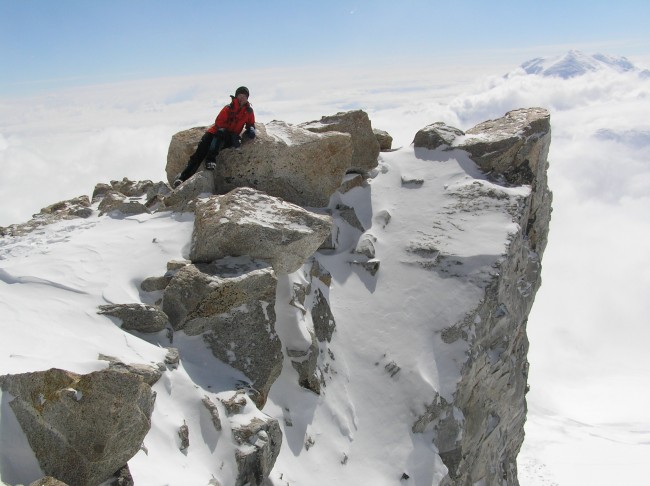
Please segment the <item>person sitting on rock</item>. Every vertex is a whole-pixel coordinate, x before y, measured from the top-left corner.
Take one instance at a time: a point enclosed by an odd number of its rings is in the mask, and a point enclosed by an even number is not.
[[[205,168],[213,171],[216,167],[216,158],[221,148],[238,148],[241,143],[241,134],[244,127],[246,136],[251,139],[255,138],[255,120],[253,108],[248,101],[249,91],[247,87],[241,86],[235,91],[235,96],[231,96],[232,101],[221,110],[216,118],[215,123],[206,131],[198,145],[196,150],[190,157],[186,167],[173,182],[174,189],[195,174],[201,163],[205,159]]]

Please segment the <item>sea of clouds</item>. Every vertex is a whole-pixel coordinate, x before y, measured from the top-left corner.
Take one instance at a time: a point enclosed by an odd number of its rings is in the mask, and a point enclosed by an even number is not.
[[[543,263],[543,283],[529,321],[531,409],[523,458],[531,472],[536,465],[547,467],[537,480],[529,474],[525,484],[562,484],[574,474],[595,476],[590,484],[612,484],[598,467],[607,456],[611,471],[625,470],[634,477],[642,466],[630,458],[627,445],[649,452],[650,358],[646,350],[649,340],[650,242],[650,81],[635,74],[601,71],[570,79],[540,77],[515,70],[508,75],[481,76],[467,69],[432,66],[407,69],[341,69],[264,71],[181,78],[170,78],[81,88],[25,98],[0,100],[0,226],[22,222],[46,205],[83,194],[90,195],[96,183],[124,178],[163,180],[168,145],[171,135],[188,127],[209,125],[239,84],[248,85],[259,123],[279,119],[295,124],[343,111],[360,108],[368,112],[375,128],[386,130],[394,137],[394,147],[410,144],[417,130],[439,120],[463,130],[519,107],[542,106],[550,110],[553,136],[550,154],[549,183],[554,194],[554,210],[549,241]],[[596,426],[601,440],[581,467],[556,451],[585,439]],[[552,427],[539,426],[551,417],[560,417],[554,437],[549,439]],[[628,456],[625,468],[617,462],[617,451]],[[566,433],[579,422],[583,435]]]

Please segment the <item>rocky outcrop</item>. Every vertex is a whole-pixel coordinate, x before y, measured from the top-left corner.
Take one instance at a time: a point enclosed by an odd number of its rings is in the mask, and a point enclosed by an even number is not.
[[[217,192],[214,175],[211,171],[204,170],[198,172],[188,180],[163,199],[162,205],[166,209],[181,212],[194,212],[198,197],[202,195],[211,195]]]
[[[39,213],[33,215],[31,220],[22,224],[13,224],[6,227],[0,227],[0,237],[9,236],[19,236],[29,233],[42,226],[54,223],[58,221],[80,218],[87,218],[92,215],[93,211],[91,207],[91,202],[87,196],[80,196],[72,199],[59,202],[43,208]]]
[[[497,485],[518,485],[516,458],[524,438],[528,363],[527,358],[528,345],[526,323],[537,290],[541,284],[541,259],[546,243],[551,210],[552,195],[546,184],[547,157],[550,143],[550,117],[545,110],[534,108],[507,113],[504,118],[487,122],[468,131],[472,138],[456,145],[466,150],[473,150],[485,170],[505,179],[511,184],[530,183],[534,188],[511,213],[521,229],[509,243],[506,255],[499,260],[496,275],[487,280],[485,297],[472,314],[444,331],[440,337],[447,345],[462,339],[469,343],[468,355],[452,402],[438,396],[427,408],[427,412],[414,423],[413,430],[419,432],[432,425],[436,431],[435,443],[449,472],[441,484],[445,486],[474,484]],[[472,200],[496,196],[479,191],[478,186]],[[431,140],[437,138],[429,128],[423,136]],[[456,141],[447,137],[443,144],[452,146]],[[438,261],[445,266],[445,255],[438,255]],[[444,134],[452,132],[443,127]]]
[[[465,139],[457,146],[469,152],[473,160],[486,172],[494,172],[503,176],[508,183],[517,185],[530,184],[540,176],[545,174],[546,164],[546,158],[550,137],[549,113],[544,109],[538,108],[512,110],[500,119],[486,121],[467,131]]]
[[[169,342],[180,334],[196,337],[218,359],[246,376],[229,390],[202,395],[195,401],[213,434],[232,434],[230,466],[237,471],[236,484],[264,485],[280,451],[283,436],[278,420],[260,412],[285,363],[289,365],[288,376],[326,401],[325,389],[342,369],[335,362],[337,323],[329,301],[332,276],[311,256],[320,248],[338,249],[338,230],[349,250],[336,261],[351,265],[367,284],[377,278],[382,248],[381,231],[391,223],[392,213],[385,209],[373,215],[372,234],[365,218],[343,202],[345,192],[369,186],[367,175],[376,167],[379,150],[391,150],[362,111],[339,114],[296,127],[279,121],[259,126],[258,137],[238,150],[222,150],[216,172],[202,171],[173,191],[164,183],[116,181],[96,186],[93,199],[101,214],[116,216],[163,210],[196,212],[188,261],[169,261],[165,275],[144,279],[140,287],[157,305],[139,303],[102,305],[99,310],[126,331],[148,333],[148,339],[166,329]],[[416,158],[428,150],[465,152],[498,184],[484,185],[484,177],[446,194],[468,213],[496,203],[520,227],[507,243],[507,251],[471,276],[482,297],[466,317],[436,333],[435,340],[451,347],[468,349],[452,396],[436,396],[410,427],[414,433],[432,432],[438,453],[448,471],[441,485],[517,486],[516,457],[523,439],[527,366],[526,320],[540,281],[540,260],[545,247],[552,201],[545,179],[551,128],[548,113],[539,108],[510,111],[502,119],[488,121],[465,132],[437,122],[419,131],[414,140]],[[163,365],[125,364],[116,358],[100,355],[110,369],[82,376],[60,370],[0,378],[2,389],[15,396],[11,404],[46,473],[71,484],[98,484],[124,465],[146,433],[154,399],[150,389],[165,373],[181,368],[187,347],[170,348]],[[446,278],[456,278],[467,260],[440,249],[426,239],[408,242],[413,263]],[[181,171],[205,129],[199,128],[175,134],[170,145],[166,171],[170,181]],[[183,420],[175,421],[172,439],[184,455],[191,452],[202,435]],[[42,222],[52,215],[79,217],[93,213],[88,200],[43,209]],[[286,305],[297,338],[280,341],[285,322],[276,323],[276,305]],[[394,380],[407,374],[404,363],[387,358],[382,368]],[[401,186],[415,191],[428,186],[423,177],[406,173],[401,176]],[[522,185],[530,186],[530,195],[504,196],[499,190]],[[91,416],[98,424],[81,421],[72,424],[72,416]],[[110,411],[99,410],[98,402],[114,404]],[[277,289],[278,281],[287,284],[288,296]],[[305,450],[314,445],[313,437],[305,437]],[[288,407],[284,425],[292,426]],[[336,190],[342,201],[329,199]],[[334,229],[328,212],[341,227]],[[321,208],[311,212],[298,205]]]
[[[154,183],[151,181],[132,181],[125,177],[122,181],[112,181],[108,184],[101,183],[96,185],[92,197],[93,204],[99,202],[98,207],[100,215],[125,216],[152,212],[159,207],[165,195],[170,194],[170,189],[165,183],[161,182]]]
[[[416,148],[438,149],[455,148],[466,150],[483,171],[495,177],[503,177],[506,182],[513,185],[531,184],[545,176],[546,153],[540,152],[545,146],[548,150],[548,143],[540,143],[539,137],[546,135],[550,138],[550,127],[548,110],[541,108],[511,110],[504,117],[484,122],[464,132],[441,122],[434,123],[418,131],[413,142]],[[544,167],[536,167],[536,163],[541,163]]]
[[[239,473],[234,486],[262,486],[269,475],[274,465],[282,443],[282,433],[277,420],[269,417],[265,420],[254,417],[249,422],[233,425],[232,432],[238,446],[236,453],[236,460]]]
[[[208,127],[195,127],[177,133],[172,136],[169,147],[167,156],[167,160],[165,169],[168,183],[172,184],[175,179],[186,166],[189,158],[194,152],[198,144]]]
[[[255,403],[261,408],[265,402],[269,389],[280,373],[282,365],[282,355],[280,342],[275,330],[275,304],[276,278],[271,268],[265,263],[243,257],[222,259],[208,264],[190,264],[177,271],[164,291],[163,300],[163,309],[169,317],[175,330],[181,330],[188,335],[201,335],[207,346],[218,359],[243,372],[251,381]]]
[[[502,176],[508,184],[519,185],[530,185],[532,190],[525,218],[521,223],[524,228],[524,233],[532,250],[541,257],[546,246],[548,229],[550,221],[552,196],[547,184],[548,154],[551,137],[550,116],[547,110],[540,108],[512,110],[502,118],[484,122],[466,132],[467,137],[458,147],[468,151],[483,170]]]
[[[193,262],[210,262],[228,256],[240,256],[245,255],[268,261],[273,267],[276,273],[290,273],[298,269],[321,244],[331,231],[331,217],[324,215],[320,215],[249,188],[238,188],[223,196],[214,196],[198,203],[195,212],[196,217],[192,239],[190,258]]]
[[[217,193],[224,194],[238,187],[250,187],[299,205],[309,207],[321,207],[327,205],[331,195],[335,192],[349,167],[353,155],[350,135],[336,132],[316,133],[279,121],[273,121],[266,124],[257,123],[257,137],[251,141],[245,141],[239,149],[224,149],[219,153],[216,170],[212,172]],[[170,145],[166,170],[170,184],[186,165],[189,156],[195,149],[205,129],[192,129],[173,135]]]
[[[378,166],[378,157],[380,150],[380,144],[372,128],[368,114],[361,110],[354,110],[356,111],[341,112],[331,116],[324,116],[318,121],[314,121],[301,124],[300,127],[316,133],[340,132],[350,134],[352,142],[353,151],[347,172],[352,172],[367,173]]]
[[[162,377],[162,373],[167,369],[164,364],[160,363],[156,366],[135,363],[133,364],[126,364],[114,357],[100,354],[97,359],[109,362],[109,370],[132,374],[141,377],[146,384],[152,386]]]
[[[413,142],[414,147],[419,148],[425,148],[430,150],[449,148],[457,138],[463,136],[464,132],[462,130],[448,126],[442,122],[436,122],[418,131],[415,136]]]
[[[99,306],[99,314],[102,314],[117,318],[121,323],[121,328],[125,330],[136,331],[147,333],[153,333],[158,332],[166,328],[169,323],[167,316],[158,308],[154,306],[138,303],[131,304],[111,304]]]
[[[0,385],[3,391],[13,396],[9,404],[29,442],[42,470],[48,475],[63,481],[71,486],[82,486],[101,483],[110,477],[128,461],[139,449],[143,439],[149,430],[155,395],[139,376],[128,373],[106,370],[80,375],[58,369],[48,371],[0,376]]]
[[[373,129],[373,134],[374,132],[376,138],[379,143],[380,151],[384,152],[392,150],[392,143],[393,139],[391,135],[386,131],[377,129]]]
[[[532,189],[529,214],[524,224],[532,249],[542,254],[546,245],[546,237],[551,215],[551,194],[548,188],[547,177],[548,164],[547,159],[551,136],[550,117],[548,111],[542,108],[530,108],[510,111],[502,118],[486,121],[464,132],[439,122],[425,127],[416,134],[414,144],[416,148],[439,149],[457,148],[467,151],[480,168],[493,178],[511,185],[530,185]]]

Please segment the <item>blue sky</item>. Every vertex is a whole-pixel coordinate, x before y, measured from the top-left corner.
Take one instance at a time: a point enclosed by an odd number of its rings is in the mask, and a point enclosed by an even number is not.
[[[644,56],[650,54],[650,7],[647,1],[522,1],[480,0],[445,2],[427,0],[295,1],[119,0],[0,0],[0,98],[63,87],[156,77],[210,73],[236,69],[279,68],[317,64],[393,64],[398,62],[443,63],[455,58],[465,62],[487,62],[508,57],[515,65],[528,59],[574,48],[615,55]]]

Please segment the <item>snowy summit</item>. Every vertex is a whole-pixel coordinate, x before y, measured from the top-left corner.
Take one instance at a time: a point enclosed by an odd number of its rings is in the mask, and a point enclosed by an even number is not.
[[[571,50],[565,54],[553,57],[539,58],[532,59],[523,63],[520,67],[528,74],[567,79],[586,74],[601,71],[611,71],[620,73],[635,72],[644,77],[650,76],[650,71],[646,70],[641,70],[624,57],[617,57],[601,54],[589,55],[577,50]]]
[[[526,321],[537,292],[551,211],[551,196],[546,180],[551,118],[544,108],[516,109],[464,132],[439,122],[421,129],[410,146],[380,153],[367,116],[360,110],[285,129],[279,138],[261,124],[258,138],[220,156],[221,170],[201,171],[173,191],[166,183],[120,181],[97,185],[92,201],[81,198],[49,206],[27,224],[4,227],[0,248],[1,365],[0,474],[5,485],[30,484],[48,475],[71,486],[88,484],[285,486],[419,484],[518,484],[516,458],[523,441],[528,371]],[[338,187],[318,186],[310,197],[317,202],[329,190],[329,202],[320,208],[297,205],[318,175],[338,179]],[[270,179],[286,169],[289,182]]]

